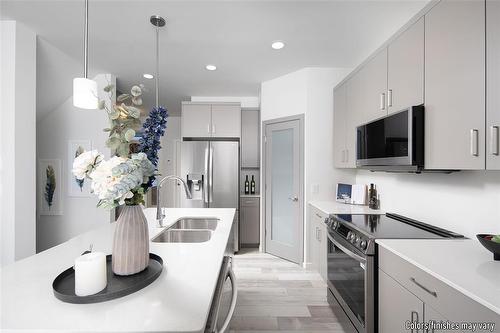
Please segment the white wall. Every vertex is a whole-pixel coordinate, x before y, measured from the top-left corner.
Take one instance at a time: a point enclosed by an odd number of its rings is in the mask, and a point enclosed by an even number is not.
[[[37,251],[41,251],[65,241],[77,235],[110,221],[110,214],[107,210],[95,207],[98,201],[95,196],[83,197],[69,197],[68,192],[68,174],[71,169],[68,158],[68,140],[91,140],[93,148],[109,157],[109,151],[104,144],[108,135],[103,130],[108,124],[108,116],[104,110],[86,110],[74,108],[71,95],[67,100],[54,110],[43,117],[37,124],[37,153],[38,159],[60,159],[62,163],[62,183],[61,188],[63,192],[62,197],[63,215],[57,216],[37,216]],[[109,83],[116,84],[116,78],[109,74],[102,74],[93,78],[97,81],[98,87],[99,99],[106,99],[108,103],[112,103],[101,89]]]
[[[473,239],[477,233],[495,233],[500,234],[500,171],[464,171],[451,174],[404,174],[372,173],[368,171],[358,171],[356,179],[357,183],[375,183],[381,198],[381,208],[386,211],[397,213],[431,224],[463,234]]]
[[[18,22],[12,21],[0,21],[1,61],[0,86],[1,120],[0,163],[1,241],[2,245],[1,266],[35,253],[35,219],[36,135],[36,34]]]
[[[181,138],[181,117],[175,116],[169,116],[167,119],[167,126],[165,134],[161,140],[161,149],[159,153],[159,161],[158,170],[161,175],[159,178],[169,175],[176,174],[178,173],[177,166],[178,151],[177,146]],[[162,186],[162,207],[177,207],[177,198],[178,194],[177,187],[175,182],[169,181]]]
[[[302,114],[305,116],[305,162],[304,169],[305,182],[304,187],[305,191],[304,206],[304,254],[305,262],[308,263],[308,233],[307,202],[311,200],[333,200],[335,184],[340,181],[353,182],[355,175],[354,171],[333,169],[333,136],[332,132],[333,116],[333,87],[344,78],[350,70],[334,68],[306,68],[263,83],[261,87],[261,117],[262,121]],[[260,230],[265,230],[263,225]],[[262,224],[265,219],[261,218]]]

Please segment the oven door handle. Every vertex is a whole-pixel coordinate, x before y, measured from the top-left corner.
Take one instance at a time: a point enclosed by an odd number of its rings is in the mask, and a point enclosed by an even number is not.
[[[344,246],[342,245],[337,241],[329,234],[328,233],[328,237],[331,242],[340,249],[346,254],[352,258],[365,265],[366,265],[366,259],[359,255],[349,250]]]

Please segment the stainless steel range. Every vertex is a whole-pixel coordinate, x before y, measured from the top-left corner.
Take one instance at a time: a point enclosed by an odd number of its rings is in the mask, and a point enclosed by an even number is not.
[[[376,285],[377,277],[376,248],[375,239],[397,238],[402,239],[427,239],[462,238],[464,236],[395,214],[388,214],[382,215],[331,215],[325,221],[328,227],[328,277],[329,301],[333,304],[339,303],[359,333],[371,333],[377,332],[376,315],[377,294]]]

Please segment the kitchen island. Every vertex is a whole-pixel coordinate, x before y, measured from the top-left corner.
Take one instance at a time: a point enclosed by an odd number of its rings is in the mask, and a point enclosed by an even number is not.
[[[52,282],[57,275],[72,265],[75,259],[92,244],[94,251],[111,253],[113,234],[116,223],[112,223],[73,238],[66,242],[45,251],[2,268],[1,277],[1,305],[0,328],[6,332],[21,330],[26,331],[105,332],[204,332],[221,265],[230,235],[236,209],[188,209],[165,209],[164,227],[168,228],[181,217],[210,217],[220,219],[209,241],[200,243],[158,243],[150,242],[150,252],[161,256],[165,265],[161,276],[147,287],[133,294],[107,302],[91,304],[71,304],[62,302],[54,297],[52,289]],[[150,240],[165,228],[157,228],[155,217],[156,209],[145,209],[145,214],[149,224]]]

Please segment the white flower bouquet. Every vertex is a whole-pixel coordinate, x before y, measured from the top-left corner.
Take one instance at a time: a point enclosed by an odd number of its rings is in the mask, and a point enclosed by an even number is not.
[[[76,157],[73,164],[73,173],[77,179],[83,179],[87,178],[91,180],[91,190],[99,199],[98,206],[110,209],[124,204],[129,205],[136,205],[144,203],[144,195],[150,184],[150,178],[155,175],[155,168],[144,153],[131,154],[130,158],[115,156],[107,160],[96,150],[85,152]]]
[[[91,190],[99,199],[98,207],[111,209],[124,204],[130,206],[144,204],[144,195],[148,189],[154,185],[154,181],[157,174],[156,168],[158,160],[157,156],[158,144],[150,148],[151,135],[147,136],[150,131],[158,137],[164,134],[167,115],[166,111],[160,115],[161,124],[151,130],[151,124],[155,125],[158,121],[155,111],[151,113],[141,129],[142,101],[142,95],[143,85],[134,85],[128,94],[121,94],[116,99],[116,103],[109,107],[104,101],[100,101],[99,108],[107,112],[109,120],[109,127],[103,130],[109,133],[109,137],[106,142],[106,146],[111,149],[113,157],[107,160],[96,150],[84,152],[75,158],[72,171],[76,178],[80,180],[88,178],[91,182]],[[110,84],[103,89],[112,100],[114,96],[114,85]],[[137,133],[142,133],[139,142],[136,137]],[[154,115],[156,122],[150,119]]]

